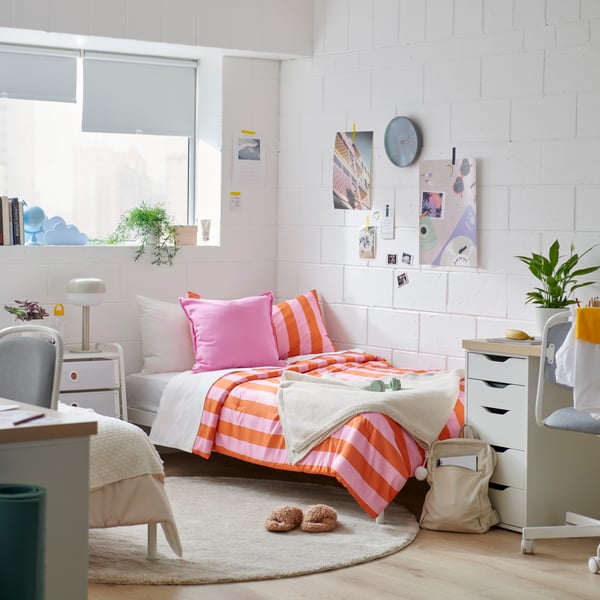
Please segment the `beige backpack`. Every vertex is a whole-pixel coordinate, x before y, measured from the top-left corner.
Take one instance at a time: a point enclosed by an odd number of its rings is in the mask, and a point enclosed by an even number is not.
[[[488,494],[488,484],[496,465],[496,454],[492,447],[484,441],[474,438],[459,437],[435,442],[431,446],[427,460],[427,481],[430,487],[426,495],[420,521],[421,527],[433,530],[470,533],[483,533],[501,520],[491,505]]]

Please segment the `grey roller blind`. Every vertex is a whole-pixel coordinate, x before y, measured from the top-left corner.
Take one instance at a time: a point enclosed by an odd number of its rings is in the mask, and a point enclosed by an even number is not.
[[[57,50],[0,47],[0,96],[24,99],[69,102],[76,102],[77,57],[77,53]]]
[[[135,57],[117,57],[113,55],[101,55],[85,54],[83,61],[83,108],[82,131],[121,133],[138,133],[160,135],[194,136],[195,111],[196,65],[195,61],[176,61]]]

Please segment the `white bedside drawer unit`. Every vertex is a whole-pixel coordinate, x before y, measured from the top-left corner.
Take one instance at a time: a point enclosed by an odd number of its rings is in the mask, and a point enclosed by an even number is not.
[[[539,346],[527,344],[495,343],[484,340],[463,340],[463,347],[466,351],[466,420],[482,438],[497,450],[497,466],[490,482],[489,494],[491,502],[500,515],[500,527],[517,531],[526,526],[563,524],[566,510],[600,516],[596,500],[600,494],[600,478],[589,476],[597,471],[598,441],[594,436],[585,436],[538,426],[534,414],[539,364]]]
[[[105,389],[115,388],[119,388],[119,364],[117,359],[95,360],[67,360],[64,361],[61,379],[61,391]]]
[[[99,414],[127,420],[124,378],[124,365],[122,349],[118,344],[98,344],[97,351],[84,353],[66,350],[64,357],[59,400],[66,404],[70,404],[92,409]]]

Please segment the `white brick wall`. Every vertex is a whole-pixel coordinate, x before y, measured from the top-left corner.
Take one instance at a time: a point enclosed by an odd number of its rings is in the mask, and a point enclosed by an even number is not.
[[[343,279],[343,297],[325,301],[325,312],[333,338],[345,348],[353,343],[375,349],[399,365],[438,368],[458,366],[464,358],[460,340],[476,336],[497,337],[509,326],[535,332],[533,308],[523,302],[534,281],[515,256],[545,249],[557,237],[566,252],[572,239],[580,251],[600,240],[600,170],[597,165],[600,154],[600,2],[593,0],[531,0],[515,2],[492,0],[376,0],[365,2],[337,0],[317,3],[318,36],[325,42],[315,44],[315,57],[282,63],[282,98],[286,100],[293,89],[312,101],[304,104],[294,97],[282,103],[280,173],[285,175],[286,189],[280,189],[279,217],[286,228],[291,215],[285,198],[310,195],[322,202],[321,264]],[[397,115],[409,115],[420,124],[424,137],[423,159],[450,158],[453,145],[459,155],[478,159],[478,204],[479,268],[459,270],[418,265],[418,166],[396,169],[383,151],[383,133],[389,120]],[[378,241],[378,257],[369,261],[358,259],[357,236],[365,215],[344,214],[344,223],[330,224],[336,213],[331,202],[330,159],[336,130],[351,130],[354,122],[359,130],[374,130],[372,194],[375,208],[393,203],[396,213],[396,239]],[[310,262],[301,244],[313,239],[318,222],[293,227],[297,247],[285,240],[285,265],[278,265],[279,292],[287,297],[306,290],[306,279],[292,290],[287,273]],[[322,156],[321,188],[312,174],[288,188],[288,174],[303,153]],[[386,254],[414,253],[414,265],[386,265]],[[302,122],[301,144],[291,128],[283,124]],[[397,288],[396,276],[406,271],[409,284]],[[363,31],[360,35],[347,29],[360,20]],[[589,261],[600,264],[600,249],[594,250]],[[585,297],[599,293],[598,289],[588,288]]]
[[[78,342],[81,334],[81,310],[66,303],[66,282],[73,277],[96,276],[105,279],[108,292],[104,303],[91,309],[91,338],[95,341],[119,341],[124,346],[127,372],[141,368],[141,342],[135,302],[136,294],[174,302],[190,290],[215,298],[234,298],[276,289],[277,278],[277,231],[280,70],[278,61],[239,57],[226,59],[217,68],[223,75],[212,80],[202,98],[204,105],[213,101],[216,111],[222,104],[222,114],[213,114],[210,123],[199,125],[208,144],[222,152],[218,169],[224,174],[218,187],[224,199],[220,210],[218,198],[212,198],[216,214],[220,214],[220,247],[182,247],[172,268],[152,266],[144,259],[135,264],[132,249],[125,247],[0,247],[0,275],[4,283],[0,288],[0,306],[18,299],[37,299],[50,310],[55,303],[65,303],[65,335],[67,343]],[[136,0],[128,2],[65,0],[55,2],[6,0],[0,3],[0,24],[4,26],[139,39],[156,42],[169,41],[190,44],[206,34],[215,45],[227,48],[229,42],[235,42],[236,48],[264,49],[272,44],[281,51],[295,51],[306,32],[302,25],[301,2],[262,0],[260,13],[254,11],[232,29],[239,36],[231,41],[230,2],[209,3],[195,0]],[[241,128],[254,129],[260,133],[267,166],[266,181],[260,188],[232,186],[231,167],[233,137]],[[229,191],[242,189],[242,209],[230,213],[228,206]],[[7,41],[17,41],[30,35],[14,29],[1,32]],[[319,270],[321,228],[315,227],[317,254],[312,258]],[[0,327],[12,324],[9,314],[0,309]],[[252,38],[269,27],[279,31],[272,37],[262,35],[260,40]],[[293,27],[280,25],[291,16],[297,17]],[[290,289],[308,280],[305,276],[290,283]],[[341,300],[341,293],[336,294],[332,285],[331,300]],[[320,156],[314,168],[320,182]],[[206,17],[210,13],[213,17],[211,27],[207,27]],[[276,39],[287,29],[288,40]],[[134,52],[138,48],[127,40],[129,51]],[[188,47],[186,53],[199,53],[194,48]],[[221,123],[215,136],[214,121]],[[196,19],[197,11],[202,11],[203,19]],[[243,28],[254,33],[243,36]],[[54,44],[64,38],[52,37]],[[200,196],[200,206],[208,199]],[[337,268],[341,288],[341,269]]]
[[[340,348],[359,346],[376,351],[403,367],[450,368],[463,363],[462,338],[499,336],[507,326],[534,330],[533,309],[523,301],[534,282],[514,255],[543,250],[557,237],[566,250],[572,239],[580,250],[598,241],[600,226],[600,170],[597,165],[600,154],[600,2],[596,0],[453,0],[319,0],[314,3],[313,56],[277,62],[230,59],[225,62],[222,179],[223,198],[231,191],[231,137],[244,121],[268,133],[267,151],[270,168],[265,189],[245,189],[243,210],[233,214],[222,208],[221,248],[185,248],[173,269],[161,269],[133,263],[127,248],[4,248],[0,257],[3,303],[22,296],[35,296],[47,303],[64,300],[64,285],[71,276],[96,274],[108,279],[108,302],[92,310],[93,337],[123,341],[130,371],[139,366],[139,335],[133,299],[136,293],[167,299],[191,289],[210,296],[233,297],[273,289],[283,299],[316,287],[320,291],[329,332]],[[0,0],[0,26],[206,46],[305,56],[311,53],[305,35],[310,14],[302,0],[256,0],[243,3],[206,0],[83,0]],[[418,166],[398,170],[384,155],[383,132],[390,119],[403,113],[418,121],[424,136],[423,159],[449,158],[453,145],[460,156],[473,156],[478,162],[479,268],[460,270],[418,265]],[[366,216],[332,209],[331,168],[334,133],[354,126],[374,132],[372,194],[376,209],[392,203],[396,216],[395,240],[378,240],[378,257],[369,261],[358,259],[357,238]],[[72,341],[79,335],[79,313],[69,309],[66,328]],[[386,254],[414,254],[414,264],[387,266]],[[396,276],[406,271],[409,284],[397,288]],[[600,250],[595,249],[589,260],[600,263]]]

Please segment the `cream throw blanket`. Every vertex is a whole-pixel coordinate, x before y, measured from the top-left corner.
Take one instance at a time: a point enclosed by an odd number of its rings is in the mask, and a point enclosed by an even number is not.
[[[295,464],[313,448],[333,433],[353,416],[366,412],[377,412],[387,415],[409,432],[423,448],[427,448],[435,441],[449,418],[458,397],[460,382],[464,375],[462,368],[445,373],[408,373],[400,377],[402,390],[377,392],[362,389],[366,382],[351,382],[330,378],[320,378],[289,371],[283,372],[277,398],[278,407],[290,464]]]

